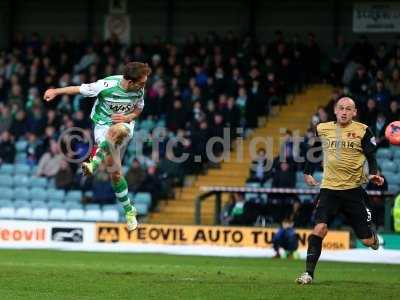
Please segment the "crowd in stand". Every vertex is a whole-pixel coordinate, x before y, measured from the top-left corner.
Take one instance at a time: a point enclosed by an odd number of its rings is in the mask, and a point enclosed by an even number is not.
[[[336,86],[331,102],[325,107],[320,107],[310,122],[310,128],[299,151],[303,151],[311,140],[315,124],[333,119],[333,101],[343,95],[350,95],[356,102],[359,113],[358,119],[370,126],[376,136],[380,148],[388,145],[383,137],[385,125],[400,117],[400,38],[396,39],[394,45],[384,44],[372,45],[364,35],[350,46],[339,36],[336,46],[327,53],[330,60],[329,72],[321,72],[321,52],[314,35],[310,33],[303,43],[299,35],[287,40],[278,30],[270,43],[262,43],[247,35],[239,37],[230,31],[221,36],[211,32],[203,39],[191,32],[183,45],[165,43],[157,36],[150,42],[138,41],[126,47],[114,37],[108,40],[72,41],[62,36],[56,39],[45,39],[34,33],[30,36],[16,35],[10,48],[0,52],[0,163],[26,163],[37,168],[36,175],[54,179],[57,188],[67,189],[76,188],[93,191],[94,202],[106,203],[115,201],[106,170],[102,169],[91,179],[84,178],[77,165],[66,160],[57,142],[63,131],[76,127],[84,129],[85,134],[90,134],[91,123],[89,116],[93,101],[79,96],[64,96],[51,103],[42,101],[43,92],[48,88],[82,84],[120,73],[124,64],[129,61],[146,61],[151,65],[153,72],[146,87],[145,108],[139,120],[165,124],[165,128],[155,154],[151,139],[145,139],[142,153],[126,160],[128,184],[132,192],[149,191],[155,200],[172,195],[172,186],[183,184],[184,175],[202,172],[211,165],[205,151],[207,142],[211,136],[223,136],[225,127],[230,128],[230,138],[257,128],[260,117],[276,114],[276,107],[286,104],[287,95],[302,91],[305,85],[325,79]],[[263,183],[270,181],[272,187],[296,187],[296,174],[303,166],[294,162],[293,144],[288,130],[283,146],[286,162],[274,161],[270,170],[265,171],[266,153],[260,150],[249,175],[249,182]],[[306,226],[310,224],[312,210],[304,203],[287,195],[271,195],[268,209],[272,222],[279,222],[288,217],[294,219],[295,225]],[[243,212],[242,195],[234,195],[225,212],[227,223],[249,223],[239,217]],[[25,155],[17,157],[15,143],[26,139]],[[88,143],[74,144],[76,156],[87,151]],[[190,158],[181,164],[173,162],[171,156],[179,156],[187,152]],[[182,140],[171,151],[167,151],[166,142],[175,138]],[[219,156],[223,149],[214,146],[213,153]],[[196,155],[201,157],[201,162],[195,160]]]
[[[0,53],[0,163],[24,163],[37,167],[37,175],[54,179],[57,187],[65,189],[76,188],[92,191],[97,202],[114,201],[106,172],[101,171],[92,179],[83,178],[77,164],[70,164],[62,154],[65,149],[59,149],[56,141],[65,130],[77,127],[84,129],[83,135],[90,134],[91,123],[89,116],[94,99],[85,99],[80,96],[63,96],[52,102],[42,102],[43,91],[51,87],[62,87],[96,81],[109,75],[120,74],[124,64],[129,61],[148,61],[153,70],[146,89],[145,108],[139,120],[157,122],[162,120],[167,128],[157,154],[153,152],[151,138],[143,144],[143,153],[124,162],[129,165],[128,182],[133,191],[150,191],[156,199],[167,196],[171,193],[170,185],[182,183],[184,174],[203,172],[209,164],[204,146],[211,136],[222,136],[224,127],[230,128],[230,137],[235,137],[238,132],[246,132],[258,126],[258,119],[285,103],[287,94],[301,89],[309,79],[318,76],[317,67],[309,68],[304,66],[315,66],[315,58],[320,55],[318,46],[313,35],[309,34],[308,41],[305,45],[296,37],[289,43],[284,42],[282,32],[276,32],[275,40],[268,44],[262,44],[250,36],[237,37],[233,32],[228,32],[222,37],[211,31],[203,40],[195,34],[189,34],[184,44],[179,46],[164,42],[157,36],[150,42],[137,41],[127,47],[120,44],[115,37],[105,41],[96,40],[79,42],[69,40],[61,35],[58,39],[40,37],[36,32],[29,36],[16,35],[10,48]],[[172,155],[178,156],[183,153],[189,153],[189,158],[184,164],[175,164],[168,158]],[[182,142],[176,145],[171,153],[167,153],[165,146],[167,140],[178,136]],[[75,158],[87,151],[88,143],[77,143],[73,145]],[[21,140],[28,141],[22,155],[16,154],[15,143]],[[215,155],[221,154],[222,149],[216,145],[213,150]],[[201,156],[201,162],[195,161],[194,156]]]

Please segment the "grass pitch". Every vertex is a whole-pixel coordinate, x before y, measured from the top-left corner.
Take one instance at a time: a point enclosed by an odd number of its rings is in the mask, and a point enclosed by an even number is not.
[[[316,273],[317,279],[312,286],[297,286],[293,280],[304,270],[304,261],[296,261],[263,259],[175,256],[155,254],[96,253],[18,250],[0,250],[0,300],[36,299],[47,300],[74,300],[173,299],[304,299],[308,300],[327,299],[399,299],[400,291],[400,265],[357,264],[328,262],[321,262]]]

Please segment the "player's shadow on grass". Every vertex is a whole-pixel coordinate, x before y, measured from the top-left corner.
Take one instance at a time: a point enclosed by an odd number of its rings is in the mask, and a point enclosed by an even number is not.
[[[327,280],[329,281],[321,281],[313,282],[312,286],[313,285],[317,285],[321,287],[325,287],[324,286],[328,287],[332,286],[336,287],[339,285],[353,287],[354,285],[361,286],[369,287],[376,286],[381,286],[381,283],[371,282],[362,281],[350,280],[339,280],[331,281]]]

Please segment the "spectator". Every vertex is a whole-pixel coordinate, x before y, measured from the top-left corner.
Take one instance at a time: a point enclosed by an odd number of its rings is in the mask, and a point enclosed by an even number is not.
[[[260,148],[257,152],[257,156],[255,160],[252,161],[250,169],[250,176],[248,180],[248,182],[258,182],[261,184],[263,184],[270,178],[271,174],[271,166],[268,165],[268,159],[266,155],[266,151],[264,148]]]
[[[105,164],[101,164],[98,170],[95,174],[93,180],[92,186],[93,198],[93,203],[104,204],[111,204],[115,203],[115,195],[111,185],[111,180],[110,182],[108,171],[107,173]]]
[[[390,123],[394,121],[399,121],[400,119],[400,109],[399,104],[397,101],[393,100],[394,101],[391,101],[389,106],[389,110],[387,114],[387,123]]]
[[[50,142],[50,146],[49,151],[43,154],[39,161],[36,176],[41,176],[45,177],[50,178],[54,177],[58,172],[61,166],[61,163],[63,159],[63,157],[59,149],[58,144],[55,140],[51,140]]]
[[[10,163],[10,164],[14,163],[16,153],[15,146],[13,139],[13,137],[11,136],[9,131],[3,131],[0,136],[0,163]]]
[[[282,222],[282,224],[280,228],[273,237],[272,241],[273,243],[273,248],[275,252],[275,258],[281,258],[280,251],[280,247],[286,252],[285,255],[288,258],[293,258],[294,253],[298,250],[298,238],[295,230],[292,221],[287,219]]]
[[[378,113],[376,121],[372,124],[371,129],[376,139],[377,146],[380,147],[386,147],[389,145],[385,137],[385,131],[387,124],[388,126],[388,121],[385,116],[384,113],[380,112],[381,113]]]
[[[144,181],[146,174],[140,163],[136,158],[132,162],[131,166],[128,171],[126,175],[126,178],[128,185],[129,190],[134,193],[140,188]]]
[[[55,176],[55,186],[59,189],[68,190],[72,188],[73,186],[74,178],[73,173],[67,161],[61,159],[60,163],[60,167]]]

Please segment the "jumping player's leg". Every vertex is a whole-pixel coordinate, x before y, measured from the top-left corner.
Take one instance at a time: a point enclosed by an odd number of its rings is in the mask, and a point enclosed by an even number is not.
[[[95,141],[98,146],[95,154],[90,162],[86,162],[82,164],[82,169],[85,175],[92,175],[97,169],[107,156],[112,152],[114,148],[119,148],[124,142],[128,137],[132,136],[133,132],[133,128],[127,128],[131,125],[128,124],[120,123],[111,126],[103,125],[96,125],[95,130],[94,128]]]
[[[110,175],[111,179],[112,187],[116,196],[117,200],[123,207],[125,214],[127,220],[128,230],[135,230],[137,227],[136,213],[137,214],[135,207],[133,206],[128,194],[128,185],[126,180],[123,175],[121,165],[120,152],[118,148],[116,151],[112,151],[106,158],[105,161],[107,165],[107,169]]]

